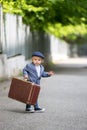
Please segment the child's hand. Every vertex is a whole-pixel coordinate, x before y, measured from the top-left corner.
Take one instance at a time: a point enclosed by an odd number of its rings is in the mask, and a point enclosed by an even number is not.
[[[54,72],[53,71],[49,71],[48,74],[50,75],[54,75]]]
[[[28,76],[26,74],[24,77],[24,80],[28,81],[26,80],[28,80]]]

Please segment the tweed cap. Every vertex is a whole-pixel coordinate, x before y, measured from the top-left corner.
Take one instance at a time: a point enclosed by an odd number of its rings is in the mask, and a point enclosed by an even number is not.
[[[32,57],[35,56],[41,57],[43,60],[45,57],[41,52],[37,51],[32,53]]]

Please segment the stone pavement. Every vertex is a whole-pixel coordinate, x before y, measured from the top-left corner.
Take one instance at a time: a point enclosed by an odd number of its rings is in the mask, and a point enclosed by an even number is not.
[[[8,97],[8,93],[11,81],[12,80],[10,80],[0,83],[0,130],[26,130],[24,129],[31,130],[87,130],[87,71],[86,64],[84,67],[79,65],[81,67],[74,67],[73,69],[73,64],[72,66],[66,67],[65,68],[60,66],[60,67],[56,69],[56,72],[54,76],[47,78],[42,79],[41,82],[41,91],[39,97],[39,102],[40,106],[47,108],[45,109],[47,110],[43,113],[26,113],[25,110],[25,104],[16,101],[9,98]]]

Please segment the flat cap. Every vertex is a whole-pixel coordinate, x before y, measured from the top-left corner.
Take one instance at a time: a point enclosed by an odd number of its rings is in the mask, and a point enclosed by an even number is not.
[[[41,52],[37,51],[32,53],[32,57],[35,56],[41,57],[43,60],[45,57]]]

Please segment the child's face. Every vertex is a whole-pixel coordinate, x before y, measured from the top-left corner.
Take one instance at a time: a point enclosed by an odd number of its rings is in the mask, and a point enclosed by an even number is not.
[[[32,62],[37,66],[41,64],[43,60],[42,58],[37,56],[33,56],[32,58]]]

